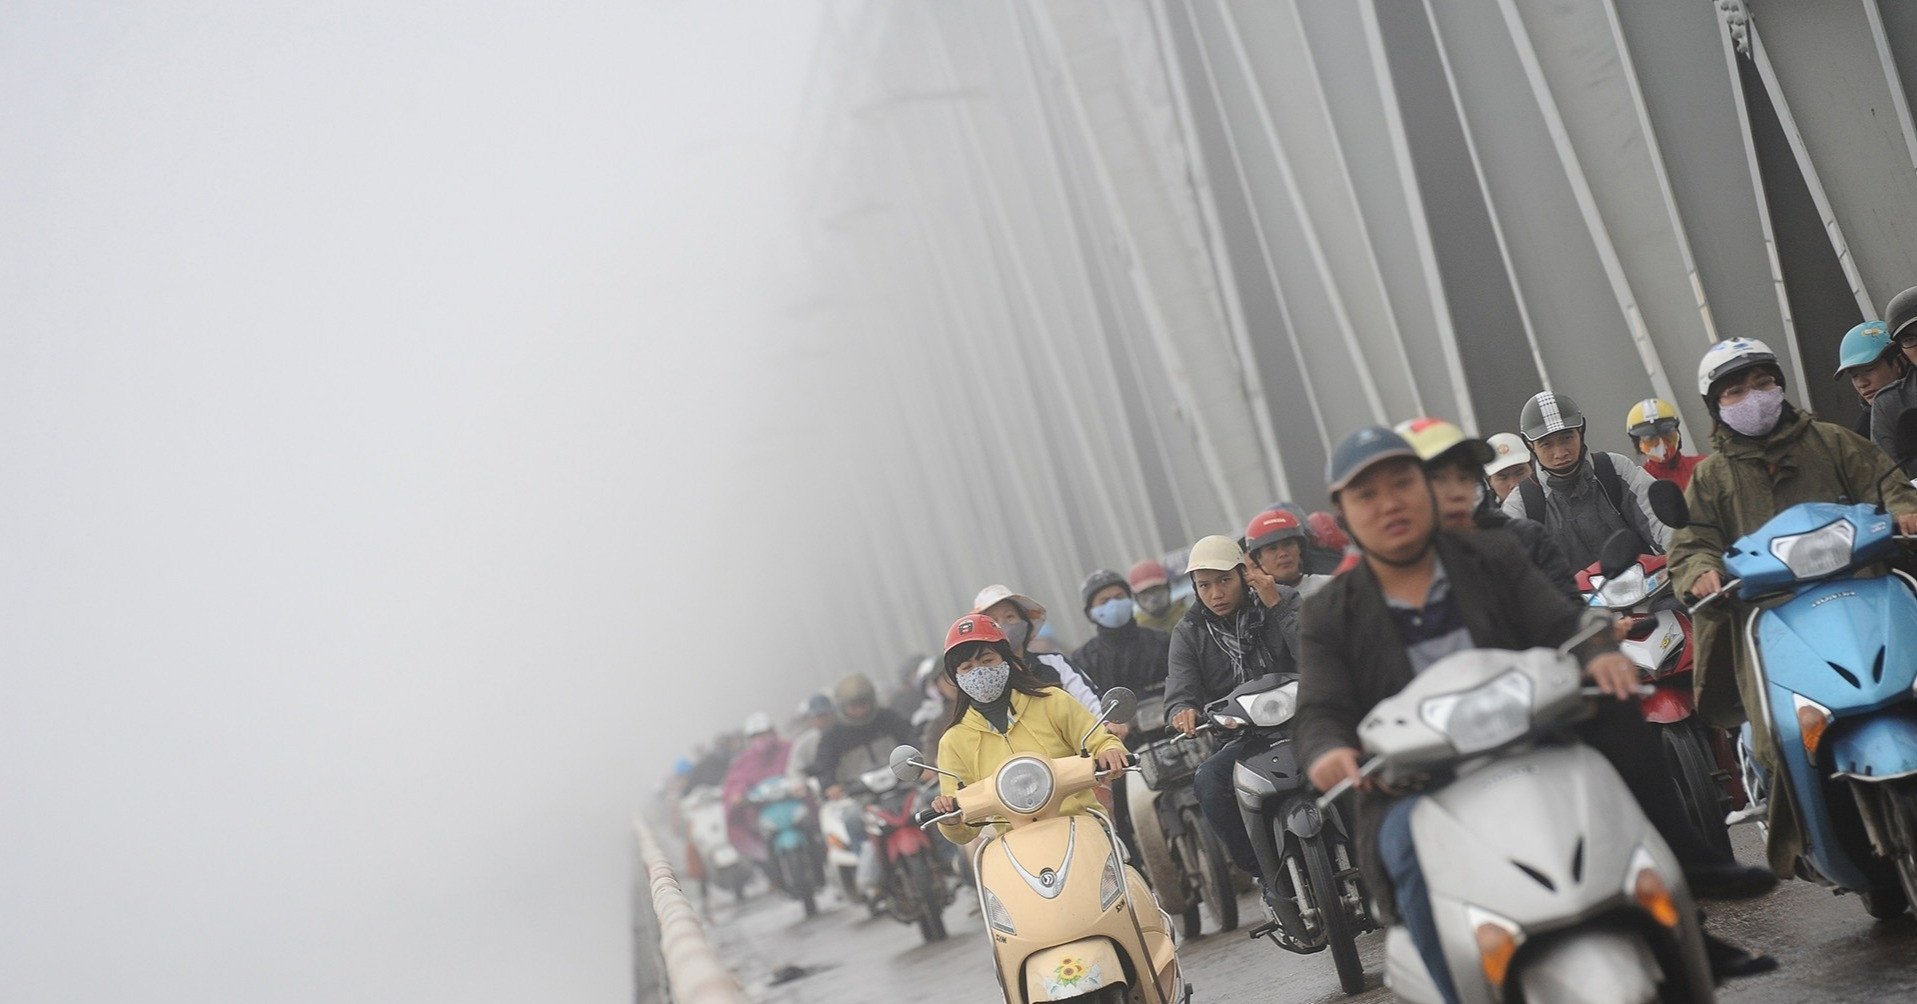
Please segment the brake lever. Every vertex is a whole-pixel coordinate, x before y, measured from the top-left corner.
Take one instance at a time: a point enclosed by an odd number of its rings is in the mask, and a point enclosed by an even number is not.
[[[1742,579],[1738,577],[1722,584],[1719,590],[1707,596],[1686,608],[1688,614],[1694,616],[1698,612],[1713,602],[1728,595],[1741,583]]]
[[[1592,698],[1610,696],[1607,692],[1595,685],[1580,687],[1580,696]],[[1633,695],[1640,697],[1649,697],[1656,693],[1656,689],[1653,685],[1641,683],[1632,688]]]
[[[1383,767],[1384,762],[1381,757],[1374,757],[1361,765],[1358,778],[1347,778],[1338,782],[1317,799],[1317,806],[1322,811],[1327,809],[1340,797],[1353,787],[1359,780],[1367,778]]]

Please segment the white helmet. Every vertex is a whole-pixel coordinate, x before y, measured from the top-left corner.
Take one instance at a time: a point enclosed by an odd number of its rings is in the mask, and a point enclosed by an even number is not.
[[[1234,539],[1220,535],[1213,535],[1202,538],[1194,543],[1190,551],[1186,574],[1201,570],[1227,571],[1246,563],[1246,555]]]
[[[1523,438],[1514,433],[1502,432],[1490,436],[1487,441],[1494,451],[1493,459],[1485,465],[1485,473],[1487,477],[1513,466],[1531,463],[1531,457]]]
[[[750,713],[745,720],[742,732],[748,737],[751,737],[774,731],[771,716],[764,711]]]
[[[1776,365],[1777,356],[1763,341],[1747,338],[1736,338],[1718,342],[1707,351],[1700,362],[1697,375],[1699,393],[1708,400],[1711,386],[1720,378],[1743,369],[1762,364]]]

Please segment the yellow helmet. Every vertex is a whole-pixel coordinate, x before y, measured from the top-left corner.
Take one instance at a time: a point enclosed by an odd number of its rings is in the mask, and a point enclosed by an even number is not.
[[[1454,450],[1465,448],[1472,463],[1482,465],[1491,462],[1496,453],[1483,440],[1467,436],[1460,427],[1448,421],[1427,416],[1400,423],[1394,429],[1414,450],[1421,461],[1428,463]]]
[[[1674,431],[1680,419],[1675,407],[1663,399],[1654,397],[1642,400],[1633,405],[1627,416],[1627,432],[1635,438],[1661,431]],[[1665,430],[1657,429],[1658,424],[1669,422]]]
[[[1236,541],[1229,537],[1220,535],[1212,535],[1199,539],[1191,548],[1186,569],[1187,574],[1200,570],[1227,571],[1246,563],[1246,555]]]

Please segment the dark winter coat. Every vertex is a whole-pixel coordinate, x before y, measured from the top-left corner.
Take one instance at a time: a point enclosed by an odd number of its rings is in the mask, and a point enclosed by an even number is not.
[[[1278,584],[1280,599],[1276,608],[1267,608],[1248,585],[1245,603],[1230,619],[1217,617],[1201,602],[1196,602],[1171,633],[1165,701],[1167,719],[1185,708],[1202,709],[1206,703],[1223,697],[1242,683],[1270,673],[1297,674],[1299,663],[1299,615],[1303,603],[1296,589]],[[1221,635],[1236,636],[1246,655],[1236,664],[1221,642]]]
[[[1572,567],[1550,531],[1540,523],[1531,519],[1511,516],[1499,509],[1485,508],[1475,513],[1475,522],[1482,529],[1506,532],[1518,541],[1535,566],[1571,601],[1581,606],[1584,602],[1576,583],[1575,575],[1578,570]]]
[[[1170,635],[1165,632],[1143,627],[1133,621],[1115,629],[1098,626],[1096,635],[1070,655],[1070,660],[1106,689],[1122,686],[1141,694],[1164,688],[1167,682]]]
[[[839,720],[822,734],[811,770],[812,775],[828,786],[853,780],[860,774],[888,764],[891,752],[898,746],[915,743],[920,738],[908,720],[882,705],[874,709],[869,718],[857,723]]]

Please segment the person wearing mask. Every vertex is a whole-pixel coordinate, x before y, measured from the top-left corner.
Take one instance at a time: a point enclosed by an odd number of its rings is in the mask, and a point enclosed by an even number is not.
[[[1030,646],[1047,616],[1046,608],[1029,597],[1015,592],[1005,585],[995,584],[986,587],[976,595],[972,612],[986,615],[998,623],[1019,661],[1039,682],[1059,687],[1094,713],[1101,708],[1094,684],[1063,654],[1055,651],[1035,652]]]
[[[958,692],[952,716],[939,743],[937,765],[957,776],[940,774],[941,793],[930,806],[942,814],[956,810],[955,792],[962,786],[991,777],[1006,760],[1023,753],[1051,759],[1078,754],[1080,737],[1091,734],[1085,745],[1103,771],[1120,771],[1128,764],[1124,744],[1103,725],[1097,725],[1097,716],[1055,686],[1038,682],[994,619],[975,612],[957,620],[948,631],[942,665]],[[941,834],[954,844],[966,845],[979,836],[982,828],[954,822],[940,824]],[[1092,790],[1071,795],[1061,806],[1061,813],[1088,812],[1096,803]]]
[[[1413,447],[1421,460],[1437,504],[1439,523],[1445,529],[1466,534],[1485,529],[1511,534],[1545,577],[1574,604],[1584,605],[1573,571],[1547,529],[1533,520],[1512,517],[1488,503],[1489,493],[1482,472],[1493,450],[1486,441],[1466,436],[1462,429],[1449,421],[1427,417],[1402,423],[1394,430]]]
[[[1295,676],[1298,670],[1298,613],[1301,605],[1298,590],[1281,584],[1249,562],[1239,544],[1225,536],[1207,536],[1192,545],[1187,569],[1198,601],[1172,633],[1165,707],[1173,728],[1188,735],[1196,731],[1202,706],[1225,696],[1242,683],[1270,674]],[[1261,872],[1233,791],[1232,774],[1246,740],[1239,738],[1229,740],[1197,769],[1193,784],[1205,817],[1238,868],[1256,877]]]
[[[802,782],[810,776],[820,740],[825,732],[837,720],[831,694],[819,692],[811,695],[800,705],[801,724],[799,732],[792,741],[787,761],[787,773],[792,780]]]
[[[1678,595],[1709,596],[1724,587],[1722,556],[1729,543],[1759,528],[1779,511],[1804,502],[1875,502],[1881,499],[1902,533],[1917,533],[1917,492],[1902,478],[1893,476],[1890,457],[1848,428],[1812,418],[1786,400],[1784,375],[1771,348],[1755,338],[1720,341],[1705,354],[1698,370],[1698,386],[1713,420],[1713,453],[1697,466],[1685,495],[1691,525],[1674,533],[1668,566]],[[1746,709],[1762,707],[1761,674],[1745,645],[1737,602],[1712,604],[1693,615],[1694,681],[1699,712],[1712,724],[1734,730],[1746,721]],[[1802,843],[1787,785],[1771,790],[1767,847],[1769,863],[1778,874],[1791,875]],[[1770,771],[1779,769],[1765,715],[1750,716],[1757,759]]]
[[[1562,644],[1580,632],[1582,613],[1560,598],[1510,535],[1497,533],[1453,534],[1438,526],[1437,505],[1416,450],[1392,430],[1374,426],[1358,429],[1334,447],[1327,469],[1328,492],[1364,560],[1306,602],[1303,620],[1303,667],[1293,737],[1313,785],[1323,792],[1346,780],[1359,789],[1353,827],[1359,862],[1386,915],[1404,923],[1440,990],[1450,999],[1449,975],[1410,829],[1410,811],[1418,795],[1390,795],[1360,776],[1358,725],[1371,709],[1444,656],[1472,648],[1524,649]],[[1597,699],[1594,716],[1576,727],[1581,739],[1609,760],[1684,867],[1691,890],[1702,897],[1757,895],[1775,886],[1775,877],[1715,854],[1690,825],[1661,757],[1659,741],[1629,702],[1639,675],[1609,632],[1599,632],[1575,651],[1588,677],[1608,696]],[[1776,964],[1707,937],[1715,969],[1723,976],[1758,971]]]
[[[1142,695],[1163,690],[1166,683],[1170,637],[1166,632],[1140,626],[1135,615],[1136,605],[1129,582],[1114,571],[1101,569],[1090,573],[1081,585],[1081,600],[1085,616],[1095,624],[1096,635],[1070,655],[1071,662],[1082,668],[1105,689],[1122,686]]]
[[[1917,366],[1917,286],[1898,293],[1886,304],[1884,312],[1887,334],[1900,356],[1901,377],[1876,391],[1870,402],[1870,438],[1894,460],[1900,463],[1917,455],[1917,443],[1900,442],[1897,430],[1899,420],[1904,412],[1917,407],[1917,380],[1909,376]]]
[[[1520,482],[1535,479],[1535,470],[1530,453],[1523,438],[1513,433],[1500,433],[1491,435],[1487,441],[1493,452],[1492,458],[1484,465],[1484,474],[1498,504],[1502,505]]]
[[[1693,470],[1702,459],[1700,455],[1684,453],[1680,418],[1675,407],[1664,399],[1652,397],[1636,403],[1627,414],[1627,430],[1643,460],[1642,469],[1654,479],[1671,481],[1681,488],[1687,487]]]
[[[1251,565],[1281,585],[1297,590],[1301,596],[1308,596],[1329,581],[1330,574],[1315,574],[1307,572],[1312,540],[1304,524],[1305,516],[1285,508],[1275,507],[1253,518],[1246,531],[1244,547]],[[1333,571],[1343,555],[1338,553],[1329,563]]]
[[[1520,414],[1520,432],[1543,474],[1540,481],[1520,482],[1503,503],[1503,510],[1511,516],[1536,520],[1550,530],[1572,568],[1584,568],[1598,560],[1604,543],[1619,529],[1628,529],[1639,539],[1638,553],[1663,553],[1671,532],[1650,510],[1647,493],[1653,478],[1627,459],[1615,453],[1589,453],[1584,440],[1586,421],[1576,403],[1567,396],[1546,391],[1531,397]]]
[[[897,746],[913,742],[916,736],[908,721],[889,708],[878,705],[875,685],[863,674],[853,674],[842,678],[834,688],[833,699],[839,718],[821,735],[810,773],[825,786],[827,798],[836,799],[844,796],[843,785],[866,772],[889,765],[889,755]]]
[[[1168,576],[1164,565],[1156,559],[1146,558],[1135,563],[1128,572],[1127,580],[1136,602],[1136,619],[1141,627],[1168,632],[1180,621],[1191,605],[1189,600],[1180,602],[1173,599]]]
[[[784,775],[790,746],[777,735],[770,714],[756,712],[748,716],[744,725],[745,745],[729,766],[722,787],[722,801],[726,811],[728,840],[741,856],[761,867],[775,883],[779,880],[774,869],[769,868],[770,854],[757,824],[758,808],[746,799],[752,789],[765,779]]]

